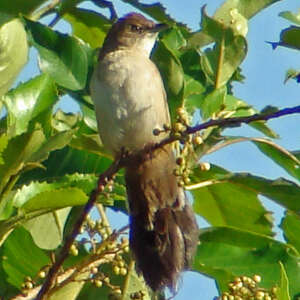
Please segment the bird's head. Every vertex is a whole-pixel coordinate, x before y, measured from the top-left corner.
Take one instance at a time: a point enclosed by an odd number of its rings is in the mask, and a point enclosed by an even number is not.
[[[121,18],[114,24],[112,26],[104,42],[102,50],[100,54],[100,58],[104,56],[108,52],[121,49],[129,49],[137,51],[149,56],[154,45],[159,31],[164,30],[167,26],[164,24],[158,24],[146,18],[142,15],[137,13],[130,13]]]

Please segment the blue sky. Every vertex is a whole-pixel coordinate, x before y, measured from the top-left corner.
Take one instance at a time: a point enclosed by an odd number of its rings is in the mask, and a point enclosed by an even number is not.
[[[289,26],[289,22],[278,16],[279,12],[288,10],[295,12],[300,8],[299,1],[295,0],[283,0],[266,9],[250,20],[248,35],[248,54],[242,65],[242,71],[246,78],[244,84],[238,83],[234,84],[234,92],[236,96],[259,109],[269,105],[277,106],[282,108],[299,105],[300,101],[299,84],[292,80],[284,84],[285,71],[290,68],[300,69],[299,51],[279,47],[274,51],[266,41],[278,41],[281,30]],[[233,145],[203,158],[208,162],[217,164],[232,171],[240,171],[251,172],[257,175],[272,178],[284,177],[290,179],[286,172],[277,166],[248,142]],[[210,1],[188,0],[184,1],[164,0],[160,2],[167,8],[167,12],[177,20],[185,23],[194,30],[199,29],[200,17],[200,8],[207,3],[207,14],[212,15],[214,11],[223,1],[219,0]],[[211,300],[218,294],[213,280],[190,273],[184,275],[180,290],[175,300],[199,299],[204,300]],[[269,125],[281,136],[276,142],[290,150],[300,150],[300,118],[298,114],[269,122]],[[30,62],[25,68],[20,76],[20,80],[24,81],[38,71],[35,51],[31,51]],[[231,129],[225,132],[234,135],[262,136],[257,132],[245,126],[240,129]],[[263,204],[270,210],[275,211],[276,222],[279,223],[282,212],[279,206],[265,199]],[[134,9],[120,1],[114,1],[118,14],[122,15]],[[112,222],[119,226],[121,222],[125,224],[128,219],[123,216],[110,214]],[[73,111],[78,109],[70,99],[66,98],[63,104],[64,109]],[[55,28],[64,32],[70,32],[70,28],[61,22]],[[144,1],[149,5],[153,1]],[[205,222],[200,222],[200,226],[204,226]],[[91,7],[84,4],[84,7]]]

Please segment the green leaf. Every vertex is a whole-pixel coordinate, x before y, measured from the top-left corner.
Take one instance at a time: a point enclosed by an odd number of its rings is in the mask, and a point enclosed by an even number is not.
[[[247,184],[238,184],[233,181],[226,180],[225,174],[223,170],[219,174],[212,170],[210,172],[211,176],[205,172],[195,169],[191,178],[193,183],[198,182],[194,185],[188,186],[187,189],[190,190],[194,198],[194,204],[193,204],[195,212],[205,218],[208,222],[214,226],[232,226],[259,233],[271,235],[271,225],[267,218],[266,219],[267,212],[259,201],[257,192],[251,189],[249,189]],[[213,177],[214,178],[203,180],[203,172],[205,176]],[[197,189],[198,183],[203,185]]]
[[[11,225],[15,226],[15,222],[19,222],[25,218],[29,219],[30,215],[24,215],[24,211],[23,206],[28,202],[37,197],[42,196],[44,192],[48,192],[71,188],[75,188],[79,189],[86,194],[89,194],[95,187],[97,183],[97,176],[93,174],[74,174],[70,175],[67,175],[57,179],[51,183],[31,181],[28,185],[24,185],[5,196],[0,203],[0,220],[5,220],[12,216],[13,214],[16,215],[15,210],[19,208],[17,219],[13,222],[12,218],[10,224]],[[125,188],[119,177],[117,177],[115,186],[113,190],[109,195],[117,200],[124,200]],[[69,202],[64,202],[63,205],[68,206],[80,205],[83,203],[75,201],[77,200],[68,199]],[[52,210],[56,208],[56,206],[51,205],[51,201],[48,206],[44,207],[45,210]],[[102,196],[101,199],[103,203],[107,202],[107,197]],[[57,202],[57,208],[61,208],[61,204]],[[29,209],[27,213],[32,212]]]
[[[132,296],[131,295],[137,292],[143,292],[143,296],[145,300],[151,300],[151,292],[150,290],[145,283],[142,276],[139,276],[136,271],[134,267],[134,263],[130,262],[129,264],[128,271],[126,278],[128,286],[128,288],[124,291],[123,298],[125,300],[132,300]]]
[[[231,173],[219,167],[212,165],[209,171],[203,172],[195,168],[192,178],[193,184],[186,187],[189,190],[201,191],[202,188],[209,187],[214,187],[214,185],[230,183],[237,187],[238,189],[244,189],[245,196],[250,191],[267,197],[288,209],[294,211],[296,214],[300,209],[300,204],[298,200],[300,197],[300,187],[293,182],[280,178],[276,180],[269,180],[262,177],[252,175],[248,173]]]
[[[95,132],[98,133],[97,119],[96,118],[95,110],[87,105],[83,104],[80,105],[83,116],[83,120],[86,125]]]
[[[14,205],[19,208],[23,208],[26,203],[32,201],[36,201],[32,199],[38,198],[45,192],[59,192],[59,190],[63,190],[71,188],[75,188],[82,191],[86,194],[90,193],[95,186],[98,178],[94,175],[86,174],[88,175],[78,174],[73,174],[64,176],[51,183],[43,182],[36,182],[32,181],[27,185],[22,185],[22,187],[17,190],[15,195],[13,199]],[[64,202],[65,206],[61,206],[62,203],[53,199],[46,208],[52,209],[59,208],[67,207],[68,206],[80,205],[83,203],[70,199],[66,199]],[[34,211],[39,208],[34,207]],[[46,204],[40,204],[44,206]],[[30,212],[31,210],[26,211]],[[57,205],[55,204],[57,201]],[[54,204],[54,206],[51,205]]]
[[[280,276],[280,281],[279,286],[276,293],[277,299],[282,300],[289,300],[291,299],[289,295],[289,282],[285,268],[282,262],[279,261],[281,271]]]
[[[88,135],[84,134],[80,134],[75,138],[72,141],[70,145],[74,148],[81,150],[90,151],[88,152],[94,153],[99,155],[103,155],[109,158],[112,158],[111,154],[106,150],[102,143],[98,134],[92,134]]]
[[[27,213],[43,209],[49,210],[50,208],[51,210],[77,205],[82,205],[86,203],[88,199],[87,195],[81,190],[77,188],[64,188],[60,189],[47,191],[42,192],[32,198],[28,201],[22,206],[22,210]]]
[[[184,74],[185,86],[184,93],[185,101],[189,102],[188,101],[187,97],[188,98],[191,96],[197,95],[201,95],[205,90],[205,88],[200,81],[196,80],[192,77],[186,74]]]
[[[34,153],[33,153],[31,157],[31,161],[36,162],[41,162],[48,158],[50,152],[54,151],[55,150],[61,149],[67,145],[68,144],[69,144],[76,130],[67,130],[69,131],[65,131],[59,132],[49,137],[45,143]]]
[[[300,27],[298,26],[289,26],[291,27],[285,29],[281,31],[280,36],[280,41],[278,42],[268,42],[272,45],[273,49],[276,49],[277,46],[282,46],[298,50],[300,50]]]
[[[68,130],[76,128],[81,120],[81,115],[78,111],[78,113],[66,113],[64,112],[60,109],[58,109],[54,115],[53,114],[52,121],[53,127],[58,131],[68,131]]]
[[[25,15],[30,15],[31,13],[45,2],[48,0],[32,0],[28,1],[18,0],[14,0],[13,2],[7,1],[1,1],[0,4],[0,13],[1,11],[0,20],[0,26],[1,26],[3,22],[15,17],[18,17],[20,14]],[[4,15],[6,15],[6,17],[4,20]]]
[[[225,86],[218,89],[215,89],[211,92],[198,98],[198,103],[195,103],[195,106],[198,106],[201,110],[201,115],[204,120],[211,118],[218,118],[241,117],[250,116],[258,113],[258,111],[248,104],[242,100],[230,94],[227,94],[227,90]],[[252,122],[248,125],[270,137],[275,138],[279,136],[272,130],[268,127],[264,121],[258,121],[256,122]]]
[[[153,59],[158,67],[160,71],[164,81],[168,98],[169,106],[172,119],[175,117],[176,111],[177,108],[182,105],[183,101],[184,85],[184,73],[180,61],[173,52],[173,51],[169,49],[166,43],[162,40],[158,45],[154,54]]]
[[[2,25],[0,20],[0,86],[0,99],[9,89],[14,82],[19,73],[27,61],[28,57],[28,48],[26,32],[25,32],[23,24],[17,19],[14,19]],[[6,1],[1,1],[0,8],[0,12],[4,2],[10,3]],[[14,6],[11,2],[10,6]]]
[[[162,4],[158,2],[151,4],[145,4],[141,3],[137,0],[123,0],[121,1],[127,3],[153,18],[158,21],[162,23],[165,23],[171,25],[184,26],[183,24],[179,23],[176,22],[170,15],[166,13],[166,9]]]
[[[210,228],[203,231],[200,235],[200,244],[198,248],[194,264],[194,269],[200,272],[204,272],[210,268],[222,270],[235,276],[239,276],[243,275],[251,277],[256,274],[260,275],[262,279],[261,285],[268,289],[274,286],[280,282],[281,271],[278,262],[283,262],[285,268],[290,282],[289,291],[293,299],[299,291],[298,284],[300,277],[300,266],[299,264],[300,258],[294,250],[283,243],[277,241],[267,236],[250,232],[235,228],[218,227],[220,228]]]
[[[285,217],[282,220],[280,226],[282,228],[284,236],[288,243],[294,246],[298,251],[300,254],[300,241],[299,237],[300,227],[300,219],[299,214],[288,211],[285,213]]]
[[[75,38],[69,36],[55,31],[40,23],[31,21],[27,19],[25,21],[27,29],[30,33],[32,42],[39,52],[40,57],[39,62],[42,71],[49,74],[53,79],[56,82],[63,87],[72,90],[79,90],[84,88],[86,84],[88,65],[87,53],[81,42]]]
[[[0,137],[0,165],[3,164],[4,164],[4,159],[3,161],[2,153],[7,146],[8,142],[8,138],[6,134],[2,134]]]
[[[235,31],[239,32],[239,27],[242,29],[240,34],[244,35],[246,31],[247,27],[246,20],[248,20],[265,8],[281,0],[262,0],[258,1],[252,0],[227,0],[218,8],[213,17],[220,22],[224,23],[224,25],[233,27]],[[192,35],[188,42],[190,47],[202,47],[210,43],[212,40],[205,35],[201,30]]]
[[[51,263],[48,255],[42,250],[35,245],[29,234],[24,228],[20,227],[15,229],[11,235],[7,239],[3,247],[3,254],[2,265],[5,272],[7,276],[7,282],[20,289],[25,277],[30,275],[33,279],[42,267]]]
[[[299,81],[300,71],[298,70],[293,69],[289,69],[286,71],[285,80],[284,78],[284,83],[288,83],[286,82],[289,81],[291,79],[295,79],[298,83]]]
[[[207,16],[203,10],[202,15],[202,20],[201,25],[204,34],[208,36],[216,42],[214,49],[207,49],[204,55],[201,56],[201,66],[209,82],[217,88],[221,87],[227,83],[244,59],[247,51],[247,43],[245,38],[240,35],[236,35],[232,28],[225,25]]]
[[[36,128],[36,130],[21,135],[14,138],[10,140],[6,148],[3,153],[3,159],[5,163],[2,165],[0,165],[0,176],[1,180],[0,185],[0,192],[5,187],[11,177],[17,175],[25,168],[27,164],[32,162],[31,158],[34,153],[38,150],[45,141],[45,137],[42,130]]]
[[[260,201],[256,198],[259,194],[269,198],[284,207],[297,213],[300,209],[300,204],[298,200],[300,197],[300,186],[294,183],[284,179],[271,180],[245,173],[231,173],[225,170],[212,165],[210,170],[205,172],[195,169],[191,178],[193,183],[185,188],[191,191],[194,197],[194,209],[210,223],[215,226],[234,226],[266,234],[270,233],[269,221],[270,217],[269,213],[261,206]]]
[[[279,16],[280,16],[296,24],[296,25],[300,25],[300,10],[298,13],[294,13],[289,11],[284,11],[280,13],[279,12]]]
[[[282,31],[280,35],[280,44],[286,47],[290,47],[291,48],[300,50],[300,41],[299,43],[300,37],[300,27],[298,26],[292,26]]]
[[[281,0],[262,0],[258,1],[252,0],[238,0],[234,1],[230,0],[227,0],[219,7],[215,14],[216,19],[217,18],[221,18],[227,15],[228,16],[232,10],[237,9],[239,13],[245,17],[247,19],[249,19],[265,8]]]
[[[225,108],[225,102],[227,91],[226,87],[222,87],[214,90],[206,95],[201,104],[201,113],[202,119],[206,120],[209,118],[215,118],[217,117],[219,112]]]
[[[64,299],[73,300],[78,299],[77,297],[81,290],[84,285],[84,280],[88,279],[89,274],[88,276],[87,271],[86,273],[76,277],[76,280],[72,281],[66,285],[60,288],[52,294],[49,300],[66,300]]]
[[[8,93],[4,98],[5,103],[8,111],[7,123],[9,134],[12,136],[22,134],[27,130],[29,123],[39,116],[52,111],[51,110],[58,99],[56,87],[52,79],[46,74],[42,74],[20,85],[15,89]],[[48,121],[46,120],[41,120],[45,123],[43,125]]]
[[[270,180],[260,177],[251,175],[246,173],[242,174],[237,174],[230,178],[230,182],[234,183],[238,185],[242,185],[246,188],[250,189],[255,192],[267,197],[286,208],[295,211],[293,212],[298,212],[300,209],[299,196],[300,198],[300,186],[292,182],[282,178],[275,180]]]
[[[74,8],[68,10],[62,17],[69,22],[72,26],[73,32],[72,30],[73,35],[78,37],[87,43],[94,48],[100,47],[102,45],[107,33],[111,26],[111,22],[107,18],[102,15],[98,13],[93,12],[93,11],[80,8],[76,8],[72,7]]]
[[[51,152],[48,159],[42,163],[45,167],[45,170],[40,169],[36,169],[28,172],[22,176],[24,180],[20,182],[26,182],[26,180],[55,180],[59,177],[63,176],[67,174],[80,173],[88,173],[99,174],[111,165],[111,160],[106,158],[87,151],[82,150],[78,150],[70,147],[63,148],[63,149]]]
[[[76,299],[79,300],[85,300],[104,299],[111,299],[109,298],[110,292],[111,291],[108,287],[104,286],[100,288],[98,288],[94,285],[96,284],[92,284],[89,282],[87,282],[82,289],[80,293]]]
[[[56,249],[61,243],[63,239],[63,234],[64,226],[71,208],[65,208],[46,214],[40,216],[32,219],[24,223],[23,225],[30,233],[35,243],[39,248],[49,250]],[[45,240],[45,235],[47,237]]]
[[[256,140],[252,142],[257,146],[259,150],[288,172],[289,174],[300,181],[300,160],[296,157],[290,152],[282,147],[270,141],[263,140],[261,141]]]

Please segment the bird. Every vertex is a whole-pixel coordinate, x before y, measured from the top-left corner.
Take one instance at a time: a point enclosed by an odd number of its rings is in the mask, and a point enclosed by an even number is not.
[[[163,81],[158,69],[150,57],[159,32],[166,28],[165,24],[156,23],[137,13],[130,13],[116,21],[108,32],[98,56],[98,61],[92,74],[90,86],[91,97],[94,103],[99,132],[104,146],[115,158],[119,158],[124,150],[130,153],[139,153],[144,149],[160,142],[170,134],[165,129],[171,124],[167,98]],[[178,178],[174,172],[176,168],[176,158],[172,145],[168,144],[150,153],[144,155],[131,161],[125,165],[125,180],[129,211],[129,242],[136,264],[137,271],[142,274],[148,286],[154,291],[161,291],[165,288],[169,288],[174,293],[178,288],[178,283],[181,273],[190,267],[197,248],[199,231],[195,216],[184,190],[178,183]],[[154,135],[154,130],[159,130],[162,134]]]

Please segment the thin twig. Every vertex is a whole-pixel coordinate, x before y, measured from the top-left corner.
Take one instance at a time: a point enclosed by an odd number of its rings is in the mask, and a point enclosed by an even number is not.
[[[225,39],[224,34],[225,36],[224,30],[223,32],[221,42],[219,46],[220,50],[219,51],[218,63],[216,72],[215,85],[215,89],[217,89],[220,87],[221,83],[220,81],[221,77],[221,73],[223,69],[224,58],[225,48]]]
[[[96,206],[102,221],[103,226],[107,228],[108,232],[108,234],[111,234],[112,232],[112,230],[106,214],[103,205],[104,204],[98,203],[97,202]]]
[[[135,262],[132,258],[128,266],[128,270],[127,275],[125,279],[122,292],[122,296],[120,300],[125,300],[127,295],[127,291],[129,287],[129,283],[131,275],[132,275],[131,273],[134,269]]]

